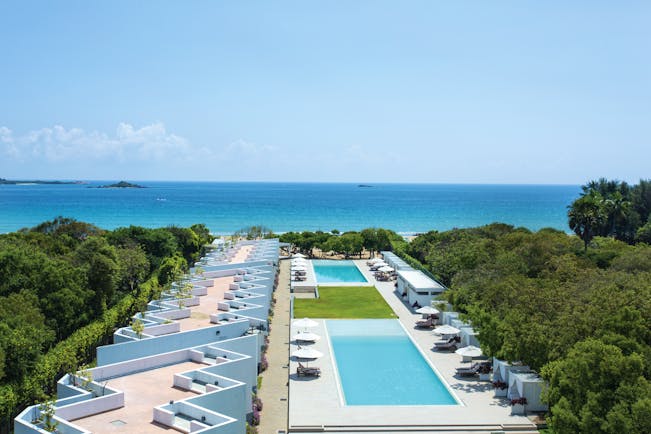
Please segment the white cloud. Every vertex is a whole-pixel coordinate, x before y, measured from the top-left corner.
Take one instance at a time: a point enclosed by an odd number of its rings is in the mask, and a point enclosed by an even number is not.
[[[23,161],[44,160],[50,162],[59,162],[72,160],[83,161],[111,160],[115,161],[134,160],[158,160],[171,157],[185,159],[192,153],[193,149],[185,138],[167,132],[163,123],[159,122],[139,128],[126,123],[120,123],[112,135],[97,131],[88,131],[78,128],[67,129],[58,125],[31,131],[19,136],[14,135],[8,127],[0,127],[0,152],[10,158]]]

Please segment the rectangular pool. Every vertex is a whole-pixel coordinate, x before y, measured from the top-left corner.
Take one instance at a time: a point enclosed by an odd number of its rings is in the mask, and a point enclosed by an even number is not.
[[[317,283],[367,283],[367,279],[363,275],[353,261],[347,260],[338,261],[322,260],[312,260],[312,263],[314,270]]]
[[[342,391],[346,405],[459,405],[456,400],[416,347],[397,320],[327,320],[326,325],[333,351]]]

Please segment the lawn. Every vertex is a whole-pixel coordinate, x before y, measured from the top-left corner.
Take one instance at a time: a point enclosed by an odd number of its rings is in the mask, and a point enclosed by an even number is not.
[[[368,318],[393,318],[397,317],[390,307],[379,293],[375,287],[348,287],[318,287],[320,299],[294,299],[294,318],[301,318],[307,317],[316,318],[355,319]]]

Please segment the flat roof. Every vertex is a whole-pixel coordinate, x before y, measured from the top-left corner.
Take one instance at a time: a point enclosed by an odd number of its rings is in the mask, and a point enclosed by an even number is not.
[[[113,388],[124,392],[124,407],[73,420],[74,424],[96,433],[155,433],[173,429],[153,421],[153,407],[166,404],[171,400],[179,400],[199,395],[199,393],[174,387],[173,382],[174,374],[209,366],[205,364],[189,361],[166,366],[126,375],[109,380],[108,384]]]
[[[398,274],[412,286],[419,289],[437,289],[444,290],[445,288],[439,283],[430,278],[420,271],[418,270],[398,270]]]

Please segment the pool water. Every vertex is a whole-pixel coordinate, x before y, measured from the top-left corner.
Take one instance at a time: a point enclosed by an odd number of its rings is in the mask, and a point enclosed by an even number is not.
[[[397,320],[327,320],[326,324],[346,405],[459,405],[442,381],[413,343]]]
[[[313,260],[312,263],[315,273],[317,283],[354,283],[358,282],[363,283],[367,283],[367,279],[363,275],[354,263],[355,262],[349,260],[341,261],[317,260]]]

